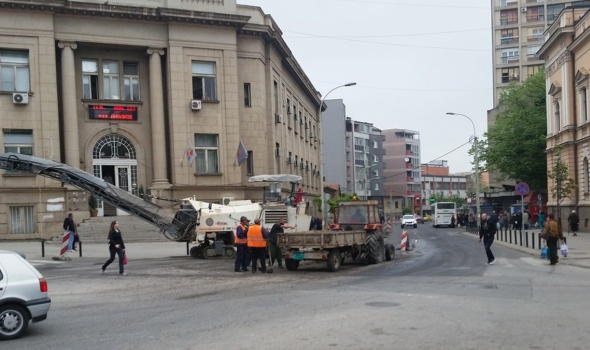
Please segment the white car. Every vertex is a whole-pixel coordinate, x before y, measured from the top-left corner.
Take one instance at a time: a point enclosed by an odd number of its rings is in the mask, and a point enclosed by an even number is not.
[[[35,267],[34,267],[16,252],[0,250],[0,340],[14,339],[19,337],[26,331],[30,320],[34,323],[42,321],[46,319],[51,302],[47,292],[48,289],[47,282]]]
[[[405,215],[402,217],[401,224],[401,228],[403,228],[407,226],[412,226],[415,228],[417,228],[417,221],[414,215]]]

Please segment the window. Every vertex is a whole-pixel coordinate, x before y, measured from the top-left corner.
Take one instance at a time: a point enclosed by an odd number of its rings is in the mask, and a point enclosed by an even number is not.
[[[218,173],[219,166],[218,161],[218,135],[214,134],[196,134],[195,137],[196,163],[196,169],[197,173]]]
[[[274,101],[274,110],[276,114],[280,114],[279,109],[279,100],[280,96],[279,95],[279,91],[278,82],[276,81],[273,82]]]
[[[0,50],[0,91],[7,92],[29,92],[29,67],[28,52],[24,51],[18,51]]]
[[[557,100],[554,104],[554,116],[555,134],[557,134],[560,130],[561,126],[560,125],[560,104]]]
[[[540,6],[536,7],[527,7],[526,16],[527,22],[537,22],[544,21],[545,16],[544,15],[544,8],[543,6]]]
[[[192,73],[193,95],[193,99],[208,101],[217,101],[216,88],[216,66],[214,62],[192,61]]]
[[[508,83],[513,80],[518,80],[519,76],[518,73],[519,73],[519,69],[520,68],[517,67],[513,68],[503,68],[501,74],[502,74],[501,78],[501,82],[504,83]]]
[[[502,63],[506,64],[507,63],[511,63],[518,62],[519,60],[519,53],[518,48],[510,48],[512,49],[508,49],[502,50],[501,55],[501,59]]]
[[[379,183],[375,183],[374,190],[378,191],[380,188],[379,187]]]
[[[247,171],[247,175],[251,176],[254,175],[253,164],[253,151],[247,151],[248,158],[247,158],[246,162],[247,168],[246,166]]]
[[[34,233],[34,226],[33,222],[34,214],[33,206],[16,206],[14,207],[10,207],[10,234],[19,234]]]
[[[503,25],[510,24],[514,24],[518,23],[518,13],[517,9],[511,9],[507,10],[501,10],[500,13],[500,24]]]
[[[535,45],[533,46],[531,46],[527,47],[527,60],[537,60],[540,58],[536,57],[536,53],[539,51],[540,47],[541,46]]]
[[[83,92],[83,99],[98,99],[98,60],[83,60],[82,63]]]
[[[244,83],[244,106],[250,107],[252,106],[251,101],[251,87],[250,83]]]
[[[119,69],[117,61],[103,61],[103,98],[105,99],[120,100],[119,85]]]
[[[588,109],[587,92],[587,88],[583,87],[580,91],[580,104],[581,122],[584,123],[588,122]]]
[[[22,154],[29,155],[33,156],[33,139],[32,130],[27,130],[3,129],[4,149],[5,152],[9,152]]]
[[[588,195],[589,191],[589,169],[588,158],[585,157],[583,160],[583,193],[585,196]]]
[[[128,63],[123,63],[124,85],[125,100],[130,101],[140,101],[139,88],[139,69],[137,63]]]
[[[555,5],[548,5],[547,8],[547,20],[548,22],[552,22],[556,19],[560,12],[564,9],[565,5],[566,4],[557,4]]]
[[[535,65],[537,66],[527,66],[527,77],[531,77],[532,76],[538,72],[541,66],[539,65]]]
[[[518,41],[518,29],[504,29],[506,30],[501,30],[501,44],[506,44],[517,43]]]

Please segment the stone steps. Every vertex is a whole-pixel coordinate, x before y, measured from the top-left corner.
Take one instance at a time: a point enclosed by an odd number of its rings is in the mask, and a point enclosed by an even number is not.
[[[170,242],[159,230],[156,226],[136,217],[124,215],[122,216],[94,217],[86,220],[78,225],[78,231],[80,238],[83,243],[108,243],[107,237],[111,222],[116,219],[119,223],[119,226],[124,242]]]

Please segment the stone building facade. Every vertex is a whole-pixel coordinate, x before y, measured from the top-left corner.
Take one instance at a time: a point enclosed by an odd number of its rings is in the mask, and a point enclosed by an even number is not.
[[[567,225],[567,218],[571,210],[578,209],[580,216],[581,229],[587,228],[590,215],[590,181],[589,177],[590,143],[590,129],[588,93],[590,86],[590,16],[589,7],[564,8],[557,19],[545,33],[545,43],[538,54],[544,59],[546,66],[547,114],[547,167],[550,172],[556,161],[555,147],[561,147],[561,159],[569,169],[569,178],[575,181],[576,189],[560,205],[562,225]],[[549,199],[547,204],[549,212],[557,212],[557,202],[551,195],[556,183],[548,177]]]
[[[196,0],[58,1],[0,1],[0,105],[3,151],[23,153],[54,160],[82,169],[135,194],[146,193],[159,199],[151,199],[162,206],[173,206],[172,200],[193,196],[200,200],[220,203],[225,198],[261,200],[264,195],[260,184],[248,184],[249,175],[288,173],[302,176],[303,197],[313,206],[312,199],[320,194],[320,148],[318,111],[321,98],[289,50],[276,23],[258,7],[240,5],[234,0]],[[71,210],[78,221],[88,217],[87,194],[48,179],[3,171],[0,177],[0,238],[46,238],[60,232],[63,219]],[[99,215],[123,215],[115,209],[100,203]],[[241,141],[249,158],[238,162],[237,155]],[[290,184],[283,184],[284,193],[290,189]],[[186,156],[194,153],[195,159]]]

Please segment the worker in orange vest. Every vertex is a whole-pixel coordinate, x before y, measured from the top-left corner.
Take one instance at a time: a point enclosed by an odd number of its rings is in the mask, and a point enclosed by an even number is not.
[[[236,249],[236,253],[234,271],[237,272],[243,272],[248,271],[248,263],[249,253],[247,236],[249,220],[244,215],[240,219],[240,223],[236,230],[236,236],[234,242]]]
[[[255,273],[257,269],[257,262],[260,261],[261,271],[262,273],[266,273],[266,264],[265,260],[266,248],[266,239],[268,238],[268,234],[265,228],[260,225],[260,219],[255,219],[254,224],[248,228],[247,237],[247,244],[250,250],[250,254],[252,261],[252,273]]]

